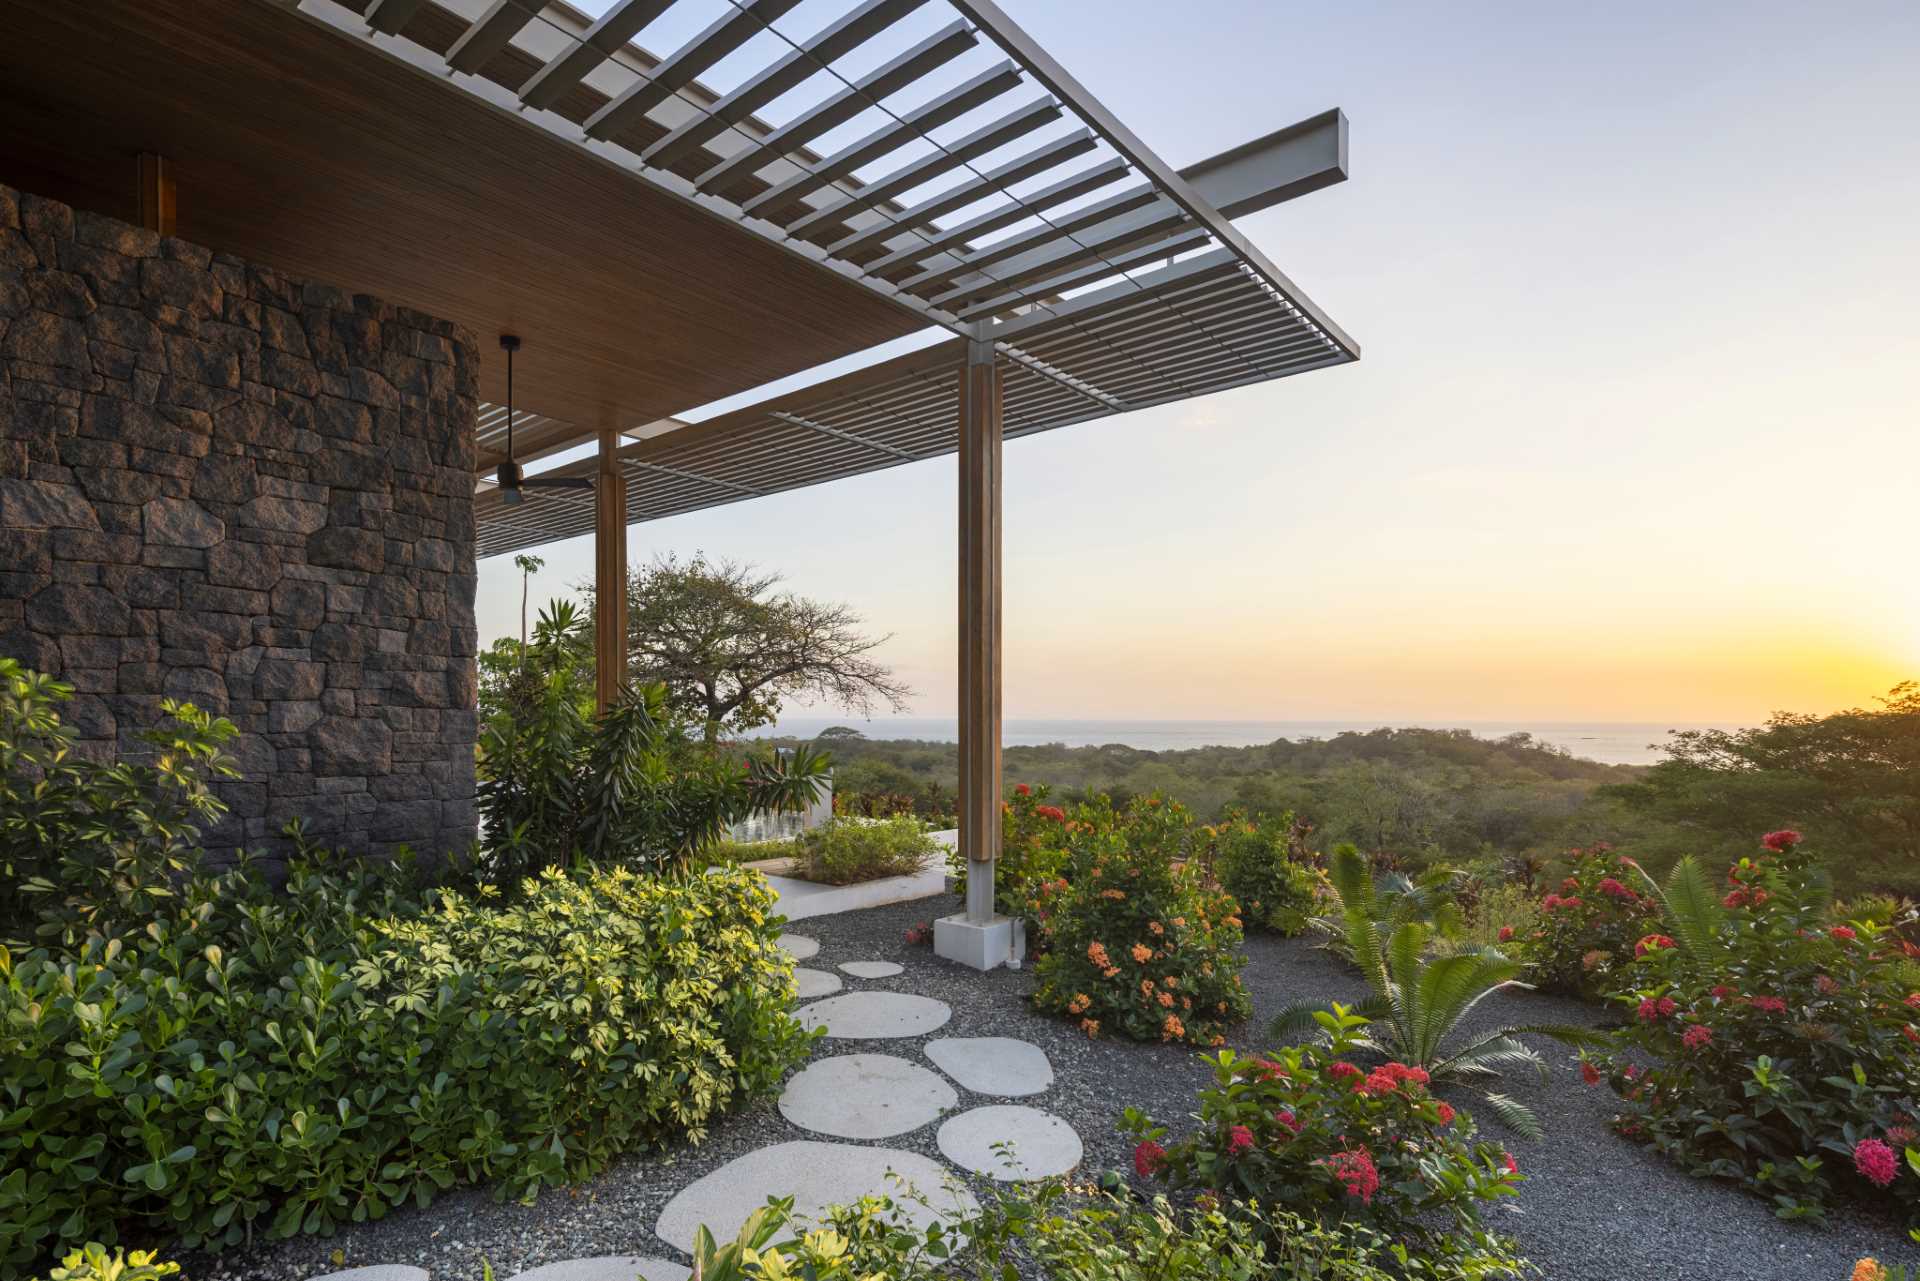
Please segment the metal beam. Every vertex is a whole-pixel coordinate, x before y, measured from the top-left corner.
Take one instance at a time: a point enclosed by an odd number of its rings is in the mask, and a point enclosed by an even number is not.
[[[853,193],[788,225],[789,234],[806,239],[879,203],[894,198],[1061,118],[1062,106],[1049,97],[1017,109],[976,130],[961,139],[872,182],[865,183]]]
[[[1030,231],[1010,237],[941,265],[929,267],[897,282],[903,290],[928,296],[941,285],[999,263],[1007,263],[1010,270],[1016,272],[1046,259],[1083,230],[1107,231],[1102,224],[1125,217],[1130,224],[1172,225],[1185,219],[1185,213],[1163,199],[1151,185],[1142,183],[1105,199],[1046,222]],[[993,272],[992,280],[1004,280],[1006,272]]]
[[[978,40],[965,21],[956,21],[773,132],[753,146],[713,167],[697,179],[695,186],[701,192],[725,193],[765,166],[870,109],[876,102],[897,92],[969,50]]]
[[[521,86],[517,96],[530,108],[548,108],[598,66],[629,43],[642,30],[674,4],[677,0],[618,0],[569,48],[551,59]]]
[[[642,153],[643,162],[665,167],[676,162],[821,71],[825,66],[895,25],[928,0],[867,0],[845,16],[726,95],[705,115],[690,119]]]
[[[950,0],[954,7],[969,18],[985,34],[1018,61],[1055,96],[1072,103],[1079,115],[1123,156],[1226,245],[1296,301],[1297,305],[1355,359],[1360,354],[1358,345],[1188,182],[1150,149],[992,0]]]
[[[589,138],[605,139],[640,121],[650,109],[689,85],[700,75],[793,8],[799,0],[740,0],[739,7],[732,7],[657,68],[589,117],[582,128]]]
[[[988,318],[1032,299],[1065,292],[1086,285],[1090,285],[1117,273],[1128,272],[1200,247],[1210,238],[1205,229],[1193,228],[1144,247],[1110,255],[1093,265],[1051,276],[997,295],[958,312],[963,321],[976,321]]]
[[[1128,166],[1118,158],[1109,159],[949,228],[923,237],[864,265],[870,273],[888,272],[905,265],[917,263],[1014,224],[1109,185],[1132,173]],[[836,245],[828,250],[837,254],[841,251]],[[989,172],[989,179],[1000,171]]]
[[[745,203],[742,210],[749,215],[765,217],[799,201],[811,193],[849,176],[854,170],[900,148],[1022,83],[1016,64],[1009,61],[1001,63],[866,136],[796,176],[781,183]]]
[[[444,59],[454,70],[468,74],[476,74],[511,42],[512,37],[533,20],[544,6],[544,0],[495,0],[494,4],[459,37],[447,51]]]
[[[373,4],[365,10],[364,17],[369,27],[388,35],[397,35],[420,8],[422,0],[374,0]]]

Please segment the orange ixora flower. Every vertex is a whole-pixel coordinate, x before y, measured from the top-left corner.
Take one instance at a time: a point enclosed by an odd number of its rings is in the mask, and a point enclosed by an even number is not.
[[[1098,1020],[1088,1018],[1081,1021],[1080,1026],[1084,1033],[1091,1039],[1097,1037],[1100,1029],[1100,1024]]]
[[[1087,951],[1087,956],[1090,962],[1099,968],[1106,969],[1111,966],[1111,961],[1103,944],[1096,940],[1088,944]]]
[[[1171,1008],[1174,1003],[1174,998],[1172,994],[1168,992],[1160,992],[1157,998],[1160,1004],[1164,1008]]]
[[[1118,966],[1110,966],[1101,971],[1102,977],[1109,980],[1115,978],[1120,972]]]
[[[1158,921],[1150,921],[1148,924],[1149,931],[1156,936],[1160,936],[1164,934],[1164,928]]]
[[[1076,993],[1069,1002],[1067,1006],[1068,1012],[1073,1015],[1079,1015],[1088,1009],[1091,1003],[1090,997],[1083,993]]]
[[[1852,1281],[1887,1281],[1887,1273],[1874,1257],[1865,1257],[1856,1262],[1851,1275]]]
[[[1170,989],[1177,988],[1178,984],[1178,980],[1177,976],[1169,974],[1163,978],[1163,985]]]
[[[1185,1028],[1179,1017],[1173,1014],[1168,1014],[1163,1023],[1163,1039],[1171,1040],[1182,1038],[1185,1034]]]
[[[1126,893],[1118,889],[1108,889],[1101,892],[1101,897],[1113,901],[1123,901],[1126,897]]]
[[[1184,928],[1186,924],[1185,918],[1181,916],[1172,917],[1172,924],[1177,928]]]
[[[1153,955],[1152,950],[1143,944],[1136,943],[1131,949],[1131,954],[1136,963],[1145,964]]]

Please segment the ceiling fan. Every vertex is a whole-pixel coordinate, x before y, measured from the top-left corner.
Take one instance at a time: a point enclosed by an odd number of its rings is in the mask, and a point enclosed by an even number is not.
[[[594,488],[594,480],[591,476],[573,477],[538,476],[526,477],[514,457],[514,435],[515,413],[513,389],[513,357],[522,344],[517,335],[501,334],[500,344],[507,356],[507,421],[506,458],[497,468],[496,479],[503,504],[516,505],[525,501],[525,490],[535,488],[566,490],[590,490]]]

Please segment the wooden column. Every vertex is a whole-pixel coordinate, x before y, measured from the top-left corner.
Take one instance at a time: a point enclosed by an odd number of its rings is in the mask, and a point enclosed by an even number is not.
[[[596,704],[601,712],[617,701],[626,675],[627,627],[626,493],[624,475],[618,463],[619,433],[611,428],[601,428],[598,438],[598,471],[596,476],[595,589]]]
[[[981,924],[993,918],[995,861],[999,855],[1002,827],[1002,645],[1001,538],[1002,516],[1002,385],[992,342],[971,340],[960,390],[959,437],[959,842],[970,862],[966,914],[968,921]]]
[[[170,166],[163,156],[142,152],[137,158],[137,189],[136,196],[140,226],[168,237],[175,234],[175,186]]]

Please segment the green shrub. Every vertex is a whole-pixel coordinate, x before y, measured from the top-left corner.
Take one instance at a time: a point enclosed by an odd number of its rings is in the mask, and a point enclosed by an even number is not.
[[[1243,965],[1241,922],[1232,899],[1206,886],[1197,867],[1185,861],[1193,825],[1191,814],[1180,804],[1149,796],[1117,813],[1106,799],[1077,808],[1067,827],[1067,875],[1038,887],[1033,905],[1047,948],[1037,964],[1034,1003],[1042,1010],[1075,1018],[1090,1038],[1103,1032],[1135,1039],[1211,1045],[1223,1042],[1225,1028],[1247,1017],[1252,1005],[1238,974]]]
[[[1641,941],[1631,969],[1634,989],[1618,998],[1634,1015],[1620,1053],[1587,1065],[1589,1082],[1598,1083],[1601,1068],[1625,1103],[1615,1128],[1661,1151],[1696,1174],[1736,1179],[1770,1199],[1782,1218],[1819,1218],[1833,1201],[1892,1204],[1920,1223],[1920,993],[1906,985],[1901,952],[1890,934],[1868,921],[1832,925],[1825,876],[1798,847],[1798,833],[1780,832],[1767,836],[1768,853],[1733,865],[1724,897],[1689,858],[1677,866],[1664,893],[1646,883],[1667,905],[1660,929]]]
[[[875,820],[835,818],[798,836],[793,844],[799,875],[807,880],[832,885],[844,885],[918,872],[937,856],[942,848],[919,819],[909,816]]]
[[[1499,944],[1528,967],[1530,979],[1540,990],[1599,999],[1617,991],[1623,982],[1631,982],[1623,972],[1632,962],[1634,945],[1655,926],[1660,913],[1657,900],[1635,888],[1641,880],[1637,864],[1603,843],[1572,851],[1572,873],[1539,900],[1531,925],[1519,918],[1501,923]]]
[[[0,888],[0,939],[67,938],[139,924],[173,895],[173,882],[190,870],[199,825],[217,820],[226,808],[210,791],[213,780],[236,776],[232,758],[224,750],[236,733],[232,724],[170,699],[161,703],[168,724],[144,736],[156,756],[151,764],[103,763],[73,755],[73,733],[59,721],[58,706],[71,697],[73,688],[0,657]]]
[[[1247,818],[1234,812],[1211,830],[1213,870],[1221,886],[1240,905],[1242,918],[1248,925],[1290,937],[1305,931],[1325,881],[1302,850],[1296,848],[1294,817],[1289,811],[1274,818]]]
[[[791,963],[775,943],[771,898],[761,878],[737,870],[682,879],[644,877],[619,867],[571,876],[549,869],[508,906],[443,890],[416,911],[364,876],[342,876],[296,863],[284,898],[244,873],[194,884],[141,932],[90,940],[75,950],[0,956],[0,1278],[69,1244],[135,1226],[194,1247],[333,1229],[465,1182],[494,1181],[503,1196],[595,1175],[624,1149],[683,1137],[698,1141],[714,1114],[747,1096],[772,1090],[811,1039],[791,1018]],[[389,916],[363,913],[380,900],[403,909]]]
[[[1472,1119],[1427,1093],[1427,1074],[1416,1066],[1392,1062],[1368,1072],[1348,1058],[1364,1048],[1360,1033],[1366,1021],[1338,1006],[1318,1016],[1327,1041],[1275,1051],[1268,1058],[1246,1059],[1226,1050],[1207,1060],[1214,1068],[1214,1085],[1200,1092],[1197,1132],[1163,1147],[1166,1130],[1131,1108],[1124,1124],[1136,1140],[1135,1173],[1163,1181],[1176,1191],[1198,1189],[1315,1218],[1354,1218],[1401,1239],[1429,1244],[1448,1233],[1479,1235],[1481,1204],[1514,1194],[1519,1180],[1510,1156],[1497,1146],[1477,1141]]]

